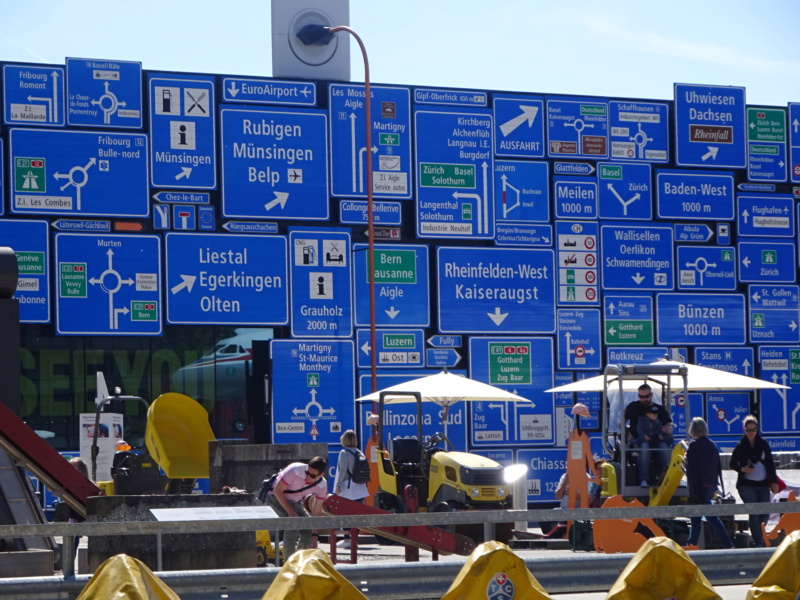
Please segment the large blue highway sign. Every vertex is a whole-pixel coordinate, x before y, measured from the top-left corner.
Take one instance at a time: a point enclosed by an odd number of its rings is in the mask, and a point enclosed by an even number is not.
[[[675,84],[675,117],[677,165],[684,166],[742,168],[746,166],[746,142],[745,89],[741,87]]]
[[[600,163],[598,167],[597,178],[599,197],[599,217],[603,219],[617,219],[648,220],[652,219],[652,194],[651,171],[650,165],[633,163],[628,164]]]
[[[660,162],[669,162],[669,155],[668,108],[667,104],[633,101],[609,101],[610,158],[617,160]]]
[[[800,103],[789,103],[789,123],[790,165],[789,171],[791,183],[800,183]]]
[[[608,157],[608,105],[595,99],[549,99],[547,103],[548,131],[548,153],[549,157],[588,158],[596,159]]]
[[[312,82],[293,81],[272,79],[266,80],[232,77],[224,77],[223,82],[223,102],[238,102],[252,104],[274,104],[304,106],[316,106],[316,84]]]
[[[492,146],[492,118],[489,111],[464,113],[424,110],[415,112],[417,173],[417,233],[419,237],[452,237],[476,239],[491,239],[494,235],[494,218]]]
[[[677,250],[678,280],[678,289],[689,290],[736,290],[736,276],[735,251],[733,247],[685,246],[678,246]]]
[[[439,247],[437,272],[439,325],[441,333],[553,333],[555,329],[555,290],[554,257],[552,250]]]
[[[598,224],[594,222],[576,222],[558,221],[556,225],[556,237],[558,280],[558,300],[560,305],[599,305],[598,282]]]
[[[796,248],[794,243],[779,243],[763,240],[758,241],[739,242],[738,246],[739,270],[739,278],[740,282],[763,283],[794,283],[796,273]]]
[[[372,86],[371,138],[372,148],[365,148],[365,96],[364,85],[331,84],[329,88],[329,104],[331,135],[331,147],[337,149],[332,154],[332,178],[331,187],[333,196],[366,197],[367,171],[371,169],[373,174],[373,195],[378,198],[411,198],[411,175],[413,168],[411,155],[410,106],[410,93],[408,89],[379,86]]]
[[[376,351],[377,363],[384,368],[419,368],[424,366],[424,330],[382,329],[376,330],[376,349],[370,347],[370,330],[364,329],[358,329],[356,343],[359,368],[369,368],[371,364],[371,352]]]
[[[787,109],[775,108],[747,107],[748,161],[748,180],[753,181],[783,182],[787,181]]]
[[[274,443],[300,443],[321,442],[331,444],[338,443],[343,432],[354,427],[355,411],[353,400],[356,396],[354,374],[353,342],[349,340],[273,340],[270,345],[273,368],[272,383],[272,431]]]
[[[669,227],[648,227],[601,225],[602,263],[602,281],[604,289],[639,290],[670,290],[674,288],[673,249],[673,229]]]
[[[697,347],[695,350],[695,363],[701,366],[709,367],[727,372],[739,374],[747,376],[754,376],[755,372],[755,360],[753,348],[746,347],[740,348],[729,348]]]
[[[567,448],[544,449],[540,448],[532,450],[517,450],[517,461],[528,466],[527,481],[527,503],[552,503],[556,501],[554,494],[561,476],[566,472]]]
[[[427,327],[430,322],[430,300],[428,246],[419,245],[375,244],[374,249],[375,295],[375,321],[377,325],[404,327],[412,326]],[[368,244],[354,244],[355,321],[357,326],[370,326],[370,305]]]
[[[60,233],[55,236],[55,257],[57,304],[57,333],[62,334],[89,335],[159,335],[162,330],[162,310],[160,298],[160,283],[161,245],[159,236],[139,235],[103,235]]]
[[[216,110],[213,78],[190,77],[176,78],[151,77],[149,81],[152,172],[152,185],[156,187],[200,189],[212,189],[216,187],[216,155],[215,130]]]
[[[291,296],[291,309],[292,313],[291,332],[293,336],[300,337],[310,336],[323,338],[352,336],[352,305],[350,233],[332,230],[320,231],[295,229],[290,232]]]
[[[284,325],[288,323],[288,295],[287,242],[284,236],[270,236],[170,233],[166,235],[166,268],[165,291],[167,299],[167,322],[173,324]]]
[[[725,344],[745,344],[745,321],[744,296],[740,294],[711,294],[663,293],[656,296],[656,302],[658,318],[657,329],[657,339],[659,344],[670,345]]]
[[[761,430],[765,433],[785,434],[796,432],[800,427],[800,368],[800,349],[796,346],[761,346],[757,349],[760,366],[760,379],[788,386],[791,389],[764,390],[760,391],[761,409]]]
[[[687,219],[728,220],[734,219],[734,189],[733,174],[729,172],[715,172],[662,170],[657,172],[658,214],[660,218]]]
[[[495,193],[495,212],[497,224],[510,222],[523,223],[547,223],[550,217],[548,164],[544,162],[496,160],[495,165],[495,175],[494,179]]]
[[[0,243],[13,249],[16,255],[18,274],[17,286],[14,298],[19,301],[20,321],[26,323],[46,323],[50,321],[50,265],[49,230],[47,221],[30,220],[13,222],[9,220],[0,220]]]
[[[144,134],[43,130],[11,129],[10,134],[11,190],[11,212],[32,214],[91,215],[140,217],[149,215],[149,198],[147,182],[147,138]]]
[[[744,418],[750,414],[749,403],[749,394],[745,392],[710,392],[705,394],[708,427],[710,435],[740,435]]]
[[[142,97],[142,63],[136,62],[96,59],[66,58],[67,86],[67,121],[71,125],[112,128],[141,128],[143,120]]]
[[[601,346],[600,311],[596,309],[572,308],[562,308],[557,311],[558,335],[558,368],[563,369],[586,370],[601,370]]]
[[[327,134],[327,118],[325,113],[311,109],[303,111],[253,109],[249,110],[225,108],[221,110],[222,136],[222,191],[223,217],[313,220],[327,220],[329,216]]]
[[[525,96],[503,97],[494,96],[495,141],[495,155],[522,158],[541,158],[545,157],[544,134],[544,99],[539,96]]]
[[[750,343],[795,343],[800,342],[800,288],[795,285],[776,286],[768,285],[750,285],[748,296],[750,331]]]
[[[64,69],[59,67],[40,67],[24,65],[7,65],[3,66],[4,106],[3,120],[7,124],[41,125],[48,126],[64,126],[65,120]]]
[[[582,177],[553,177],[553,183],[556,218],[596,219],[598,214],[598,201],[597,184],[595,180]]]
[[[789,195],[744,195],[740,194],[737,198],[737,206],[738,232],[740,236],[770,237],[783,237],[792,238],[795,234],[795,228],[794,199]]]

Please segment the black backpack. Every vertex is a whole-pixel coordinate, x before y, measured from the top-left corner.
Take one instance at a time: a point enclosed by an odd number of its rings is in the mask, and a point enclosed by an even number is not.
[[[362,484],[370,483],[371,477],[370,464],[364,454],[358,449],[352,450],[348,448],[344,448],[356,458],[355,466],[352,471],[348,470],[348,474],[353,483]]]

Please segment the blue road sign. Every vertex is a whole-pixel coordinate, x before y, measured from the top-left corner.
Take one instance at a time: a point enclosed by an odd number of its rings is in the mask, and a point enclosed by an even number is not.
[[[11,196],[11,212],[32,214],[87,215],[141,217],[149,215],[149,197],[147,181],[147,137],[142,134],[46,130],[10,129]]]
[[[749,403],[749,393],[743,392],[707,392],[706,397],[706,410],[709,434],[714,435],[741,435],[742,423],[745,417],[750,414]]]
[[[564,308],[557,311],[558,336],[558,368],[563,369],[586,370],[601,370],[601,346],[602,340],[600,326],[600,311],[596,309],[572,308]]]
[[[790,386],[790,389],[764,390],[760,391],[760,424],[762,432],[778,434],[792,434],[797,432],[800,427],[800,387],[796,384],[800,383],[800,349],[796,346],[761,346],[757,349],[760,366],[760,378],[774,383]]]
[[[272,429],[273,443],[300,443],[321,442],[331,444],[339,442],[341,434],[355,425],[355,406],[352,400],[356,397],[354,375],[353,340],[272,340],[270,344],[273,369],[272,380]]]
[[[488,458],[497,462],[504,466],[509,466],[515,463],[513,450],[479,450],[473,453]]]
[[[557,393],[553,393],[555,407],[573,407],[573,393],[569,392],[559,392]],[[568,372],[556,372],[554,375],[554,386],[559,387],[573,382],[573,374]]]
[[[570,98],[570,99],[547,100],[548,136],[548,153],[549,157],[586,158],[599,159],[608,157],[608,103],[593,99]]]
[[[673,247],[673,229],[669,227],[621,226],[601,225],[602,263],[602,280],[604,289],[639,290],[674,290]]]
[[[194,76],[164,78],[150,76],[149,80],[151,149],[151,180],[154,187],[194,189],[216,189],[216,154],[215,131],[216,110],[213,78]]]
[[[441,333],[553,333],[555,329],[555,291],[554,258],[552,250],[525,249],[438,247],[438,274],[437,275],[439,328]]]
[[[66,219],[58,219],[50,224],[55,230],[60,231],[106,233],[111,231],[111,222],[107,220]]]
[[[224,108],[221,112],[222,137],[222,191],[223,217],[232,217],[309,220],[327,220],[329,216],[327,133],[327,118],[324,112],[310,109],[303,111],[253,109],[249,110]]]
[[[3,173],[3,169],[0,167],[0,199],[3,199],[0,202],[0,215],[5,215],[5,203],[4,199],[6,198],[4,183]],[[4,141],[0,140],[0,165],[4,165],[4,151],[3,142]]]
[[[523,337],[472,337],[470,341],[470,378],[513,392],[533,402],[471,402],[472,423],[470,444],[474,447],[497,446],[503,447],[552,444],[554,440],[553,420],[554,406],[552,395],[543,393],[552,386],[554,368],[552,342],[551,338]]]
[[[537,246],[550,247],[553,242],[553,229],[552,225],[537,225],[497,223],[495,227],[495,244],[498,246]]]
[[[610,157],[615,160],[631,160],[653,162],[669,162],[669,153],[668,104],[635,101],[609,101]]]
[[[426,327],[430,324],[429,251],[427,246],[419,245],[374,244],[375,297],[375,324],[381,326],[407,327],[411,326]],[[369,265],[368,244],[355,244],[353,248],[355,299],[355,321],[357,326],[369,326],[371,322],[370,315]]]
[[[170,191],[162,191],[152,195],[152,198],[158,202],[165,203],[194,204],[210,204],[210,194],[206,192],[192,192]]]
[[[494,235],[494,219],[492,145],[492,119],[489,111],[466,113],[418,110],[415,114],[417,173],[417,195],[416,200],[418,237],[452,237],[476,239],[491,239]]]
[[[449,368],[455,368],[462,358],[458,351],[453,348],[426,348],[426,367]]]
[[[689,290],[736,290],[736,275],[735,252],[734,247],[713,246],[678,246],[677,251],[678,281],[678,289]]]
[[[167,323],[174,324],[283,325],[288,323],[288,297],[287,242],[285,236],[262,236],[207,234],[167,233],[166,238],[166,267],[165,292],[167,299]]]
[[[53,126],[64,126],[65,122],[64,67],[40,67],[25,65],[4,65],[3,70],[4,110],[3,119],[6,124],[15,124]]]
[[[695,363],[701,366],[713,368],[727,372],[734,373],[751,377],[755,375],[755,364],[754,349],[750,347],[733,348],[696,347],[695,352]]]
[[[788,116],[789,124],[790,166],[789,170],[790,180],[793,183],[800,183],[800,103],[788,103],[789,112]]]
[[[673,435],[676,440],[687,437],[688,433],[688,427],[694,417],[704,417],[704,410],[703,395],[700,393],[690,393],[688,394],[689,408],[688,422],[685,409],[686,399],[683,393],[676,394],[673,398],[673,405],[671,409],[671,415],[674,427]]]
[[[495,146],[495,155],[522,158],[543,158],[545,154],[544,133],[544,99],[540,96],[525,96],[503,97],[494,96]]]
[[[714,168],[744,168],[746,164],[746,140],[745,87],[676,84],[674,88],[675,104],[676,163],[680,166],[696,166]]]
[[[628,164],[598,163],[597,179],[599,198],[599,218],[604,219],[637,220],[652,220],[652,194],[651,171],[650,165],[633,163]]]
[[[679,243],[684,242],[707,242],[713,235],[713,231],[706,224],[700,223],[702,224],[674,224],[675,236],[675,241]]]
[[[739,281],[751,283],[794,283],[796,272],[796,246],[792,243],[778,243],[765,240],[755,241],[739,242],[738,246],[739,266]]]
[[[567,449],[563,448],[547,449],[540,448],[533,450],[517,450],[517,461],[528,466],[527,481],[527,503],[551,503],[556,502],[554,494],[561,476],[566,472]]]
[[[452,106],[481,107],[487,106],[488,100],[488,94],[484,92],[474,91],[466,91],[447,89],[439,89],[419,88],[414,90],[414,102],[418,104],[430,104]]]
[[[331,154],[331,189],[334,196],[367,197],[367,173],[371,168],[373,179],[373,195],[378,198],[395,198],[406,199],[411,197],[411,175],[413,168],[411,153],[410,107],[410,93],[408,89],[379,86],[371,86],[371,136],[372,148],[365,148],[365,96],[364,85],[330,84],[329,91],[330,133],[331,147],[337,150]]]
[[[197,224],[197,216],[194,206],[172,205],[172,217],[173,227],[175,230],[190,231],[198,229]]]
[[[744,296],[740,294],[712,294],[662,293],[656,295],[657,333],[658,344],[671,345],[724,344],[745,344],[745,315]]]
[[[632,345],[648,345],[654,342],[653,330],[654,326],[653,300],[650,295],[627,295],[623,296],[606,294],[603,299],[604,335],[605,344]],[[658,358],[663,356],[663,351]]]
[[[161,241],[159,236],[147,235],[107,235],[59,233],[55,237],[55,258],[57,301],[57,333],[71,335],[159,335],[162,331],[162,310],[160,296]]]
[[[376,340],[377,364],[384,368],[420,368],[424,366],[424,332],[420,329],[415,330],[401,329],[376,329]],[[356,331],[357,363],[358,368],[369,368],[371,364],[371,354],[373,350],[370,344],[370,329],[360,329]]]
[[[593,175],[596,171],[595,165],[591,163],[569,162],[553,162],[553,173],[556,175]]]
[[[657,176],[658,216],[662,218],[718,220],[732,220],[734,216],[734,191],[733,172],[714,172],[659,170]]]
[[[373,223],[379,226],[402,225],[401,202],[373,201]],[[368,202],[356,200],[342,200],[340,203],[340,222],[344,224],[351,224],[364,225],[368,224]]]
[[[197,229],[201,231],[216,231],[216,208],[213,206],[201,205],[197,206],[198,218]]]
[[[664,359],[669,353],[669,349],[665,347],[649,347],[645,348],[629,347],[620,348],[618,347],[607,347],[607,364],[649,364],[658,360]]]
[[[794,198],[789,195],[762,195],[754,196],[740,194],[737,198],[737,231],[740,236],[763,237],[780,237],[793,238],[795,234],[795,219]]]
[[[19,303],[20,321],[24,323],[50,323],[50,265],[49,230],[47,221],[30,220],[20,221],[0,220],[0,243],[13,249],[16,255],[18,274],[17,286],[14,297]]]
[[[533,162],[497,160],[495,166],[494,187],[496,224],[512,222],[521,223],[546,223],[550,220],[549,199],[549,186],[548,165],[544,162]]]
[[[67,121],[69,125],[111,128],[141,128],[143,122],[142,65],[138,62],[97,59],[66,58],[67,98]]]
[[[289,244],[291,271],[291,335],[297,337],[317,337],[324,338],[353,336],[350,234],[339,230],[318,231],[296,228],[290,231]]]
[[[598,215],[598,201],[597,184],[596,180],[579,177],[553,177],[555,212],[557,218],[571,218],[596,219]]]
[[[232,77],[224,77],[223,82],[223,102],[238,102],[252,104],[274,104],[304,106],[312,107],[316,105],[316,84],[312,82],[293,81],[272,79],[266,80]]]
[[[787,109],[778,108],[747,107],[747,120],[748,180],[753,181],[764,181],[787,182]]]
[[[432,346],[436,348],[460,348],[462,345],[462,336],[458,335],[433,335],[426,341]]]
[[[777,286],[763,285],[749,285],[748,300],[750,330],[750,343],[785,343],[800,342],[800,288],[796,285]]]
[[[598,224],[593,222],[567,222],[561,221],[556,223],[556,238],[558,278],[558,300],[560,305],[599,305],[597,261],[598,257]]]

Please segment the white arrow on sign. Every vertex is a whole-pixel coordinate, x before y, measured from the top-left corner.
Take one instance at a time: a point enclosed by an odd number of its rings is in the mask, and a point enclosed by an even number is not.
[[[191,173],[193,168],[189,167],[183,167],[179,173],[175,176],[175,179],[178,180],[184,178],[190,178]]]
[[[718,147],[710,146],[708,146],[708,152],[701,157],[701,160],[705,162],[706,160],[710,158],[715,160],[719,149]]]
[[[284,208],[286,203],[288,199],[289,193],[274,191],[275,198],[269,202],[265,204],[265,209],[268,211],[275,207],[275,206],[280,205],[280,209]]]
[[[399,314],[400,310],[396,310],[392,305],[389,310],[385,310],[386,314],[392,319],[393,319]]]
[[[369,341],[367,341],[359,348],[367,355],[369,355],[371,348],[369,344]]]
[[[632,278],[637,285],[641,284],[643,280],[644,282],[645,277],[640,275],[641,274],[637,272],[636,276],[632,276]]]
[[[508,136],[511,133],[526,121],[528,122],[528,126],[531,128],[540,108],[536,106],[518,105],[522,112],[517,116],[500,125],[500,129],[504,136]]]
[[[496,307],[494,313],[487,313],[490,319],[499,327],[508,315],[508,313],[501,313],[499,307]]]
[[[171,293],[176,294],[185,288],[190,292],[192,291],[192,288],[196,280],[196,276],[192,275],[187,275],[181,274],[180,276],[182,280],[181,283],[177,284],[171,288]]]
[[[235,81],[232,81],[228,90],[231,96],[235,98],[239,91],[239,90],[236,86],[236,85]]]

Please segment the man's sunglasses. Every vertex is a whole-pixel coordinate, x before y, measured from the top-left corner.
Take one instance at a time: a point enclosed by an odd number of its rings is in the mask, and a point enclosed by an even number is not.
[[[305,473],[306,477],[315,479],[321,476],[319,473],[312,473],[308,470],[306,470]]]
[[[641,399],[647,399],[652,397],[652,394],[641,395],[641,394],[637,396]]]
[[[748,433],[752,432],[756,432],[758,431],[757,428],[745,428],[745,432],[749,432]]]

